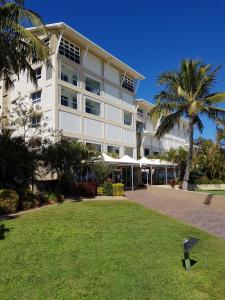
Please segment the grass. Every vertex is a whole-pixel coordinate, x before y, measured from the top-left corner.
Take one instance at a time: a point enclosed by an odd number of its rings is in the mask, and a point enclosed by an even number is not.
[[[0,299],[91,299],[104,299],[116,300],[133,299],[137,300],[148,299],[189,299],[225,299],[225,242],[204,232],[170,218],[151,211],[143,207],[127,201],[120,202],[114,201],[100,201],[96,202],[70,202],[25,214],[15,219],[3,222],[10,231],[6,233],[5,239],[0,241]],[[200,237],[200,241],[193,251],[191,257],[198,261],[189,272],[184,271],[182,264],[183,253],[182,244],[183,239],[190,236]]]
[[[208,193],[214,195],[220,195],[225,196],[225,190],[199,190],[199,192],[203,192]]]

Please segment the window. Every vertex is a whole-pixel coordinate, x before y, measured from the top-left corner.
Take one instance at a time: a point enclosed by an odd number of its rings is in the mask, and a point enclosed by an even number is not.
[[[140,117],[144,117],[144,110],[140,108],[138,108],[137,111],[137,115]]]
[[[100,95],[100,82],[97,81],[88,77],[86,77],[85,80],[85,89],[90,92],[95,94]]]
[[[129,78],[129,77],[122,75],[121,76],[122,87],[132,92],[134,92],[134,84],[133,79]]]
[[[49,47],[50,45],[50,37],[49,36],[45,38],[44,37],[43,42],[44,44]]]
[[[41,74],[42,68],[40,67],[36,69],[35,68],[35,73],[36,79],[40,79],[41,78]]]
[[[88,142],[87,141],[86,146],[93,151],[100,152],[101,152],[102,146],[99,144],[91,143]]]
[[[98,116],[100,116],[101,110],[100,112],[101,104],[98,102],[94,101],[90,99],[86,99],[85,110],[86,113],[88,113]]]
[[[132,113],[125,111],[124,112],[124,124],[126,125],[130,125],[128,126],[132,125]]]
[[[77,98],[77,93],[74,92],[68,89],[61,88],[61,105],[75,109],[79,108],[78,107]]]
[[[125,155],[127,155],[131,157],[133,157],[133,148],[129,147],[125,147]]]
[[[39,127],[41,122],[41,116],[40,115],[38,116],[32,116],[30,122],[31,120],[31,127],[34,128]]]
[[[34,104],[35,104],[41,101],[41,90],[36,92],[35,92],[31,94],[32,102]]]
[[[61,74],[61,80],[66,81],[64,82],[68,82],[76,86],[77,86],[77,74],[70,75],[69,72],[62,71]]]
[[[62,38],[60,42],[59,51],[60,54],[69,59],[72,61],[76,62],[76,63],[80,64],[80,48],[76,46],[68,41]]]
[[[137,121],[136,124],[136,131],[139,132],[144,132],[145,128],[145,124],[142,122]]]
[[[148,148],[144,148],[144,156],[149,156],[150,154],[150,149]]]
[[[114,153],[119,154],[120,152],[120,147],[108,145],[107,148],[107,152],[110,153]]]

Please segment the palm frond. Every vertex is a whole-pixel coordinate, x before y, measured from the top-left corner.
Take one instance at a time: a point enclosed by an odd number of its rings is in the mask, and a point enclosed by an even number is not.
[[[182,117],[183,112],[184,111],[180,110],[163,117],[160,124],[157,128],[155,132],[155,136],[159,139],[164,136],[164,135],[172,130],[176,124],[179,124],[180,120],[181,116]]]

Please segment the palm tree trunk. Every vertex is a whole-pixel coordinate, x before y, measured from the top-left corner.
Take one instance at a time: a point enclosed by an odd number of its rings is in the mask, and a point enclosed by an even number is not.
[[[190,172],[191,168],[193,152],[193,128],[194,124],[193,120],[190,120],[189,125],[189,140],[188,155],[186,165],[185,173],[183,178],[182,189],[187,190],[188,190],[188,184]]]

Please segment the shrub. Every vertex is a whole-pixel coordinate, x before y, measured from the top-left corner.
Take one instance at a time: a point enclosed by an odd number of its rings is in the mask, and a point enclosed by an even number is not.
[[[12,213],[16,212],[18,204],[19,198],[19,196],[16,191],[9,189],[3,189],[1,190],[0,191],[0,214],[3,214]]]
[[[221,179],[213,179],[209,182],[212,184],[224,184],[224,181]]]
[[[76,182],[78,183],[74,183],[74,193],[75,197],[95,197],[97,192],[97,186],[96,182]]]
[[[202,177],[195,180],[195,184],[208,184],[209,182],[209,181],[207,177],[208,176],[202,176]]]
[[[57,195],[53,192],[47,192],[43,195],[44,203],[47,204],[53,204],[57,203]]]
[[[97,190],[97,195],[99,196],[103,196],[104,192],[104,191],[103,187],[98,187]]]
[[[113,194],[113,188],[111,179],[107,179],[104,183],[103,185],[104,195],[107,196],[112,196]]]
[[[113,190],[113,196],[123,196],[124,194],[124,184],[120,183],[115,183],[117,184],[112,184]]]
[[[29,189],[25,189],[22,194],[22,196],[20,200],[20,209],[24,210],[37,207],[39,205],[39,201],[35,197],[35,196],[31,190]]]

